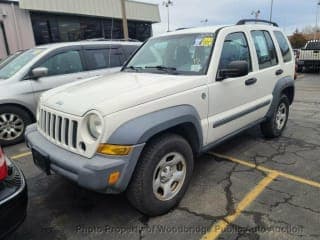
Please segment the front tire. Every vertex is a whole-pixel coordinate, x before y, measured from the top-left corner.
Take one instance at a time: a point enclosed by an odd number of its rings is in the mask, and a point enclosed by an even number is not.
[[[149,216],[155,216],[163,214],[167,212],[178,204],[184,195],[190,182],[193,170],[193,152],[188,142],[180,136],[175,134],[164,134],[152,140],[147,144],[137,165],[133,176],[127,190],[127,198],[136,209]]]
[[[271,118],[262,123],[261,124],[261,130],[264,136],[268,138],[275,138],[281,136],[282,133],[286,126],[289,114],[289,100],[287,96],[286,95],[282,95],[278,104],[273,113]]]
[[[16,144],[22,142],[24,139],[24,134],[26,127],[32,123],[32,119],[28,112],[27,112],[23,109],[19,107],[13,106],[1,106],[0,109],[0,145],[2,146],[6,146]]]

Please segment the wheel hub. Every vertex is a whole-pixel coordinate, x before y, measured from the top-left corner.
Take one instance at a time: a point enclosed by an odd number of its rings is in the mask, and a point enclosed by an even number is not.
[[[1,114],[0,115],[0,139],[3,140],[8,141],[13,140],[19,137],[23,134],[24,128],[24,123],[21,117],[15,114],[11,113],[3,113]]]
[[[163,183],[165,183],[169,181],[173,176],[173,174],[172,167],[168,166],[164,167],[161,171],[160,176],[160,181]]]
[[[153,178],[153,191],[156,197],[157,198],[162,201],[167,201],[173,198],[178,194],[182,187],[186,177],[186,161],[184,157],[179,153],[174,152],[166,155],[161,159],[154,171]]]

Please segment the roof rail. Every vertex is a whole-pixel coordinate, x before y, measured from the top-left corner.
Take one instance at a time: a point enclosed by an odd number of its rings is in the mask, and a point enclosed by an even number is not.
[[[276,27],[280,27],[279,26],[277,23],[270,21],[266,20],[254,19],[243,19],[239,21],[238,21],[236,25],[244,25],[248,22],[263,23],[267,23],[272,25]]]
[[[91,39],[85,39],[81,41],[111,41],[118,42],[116,41],[121,42],[141,42],[138,40],[129,38],[127,39],[115,39],[99,38],[95,38]]]

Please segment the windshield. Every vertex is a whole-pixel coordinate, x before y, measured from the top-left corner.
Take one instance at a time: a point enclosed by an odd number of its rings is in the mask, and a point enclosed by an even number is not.
[[[13,54],[8,56],[8,57],[1,60],[0,61],[0,69],[11,61],[22,53],[24,52],[22,51],[18,52],[17,52]]]
[[[14,58],[8,62],[5,62],[3,66],[0,69],[0,79],[7,79],[11,77],[21,69],[29,62],[37,56],[42,52],[45,50],[43,49],[32,49],[24,52]]]
[[[129,71],[150,72],[172,74],[199,75],[206,74],[210,59],[214,43],[214,33],[202,33],[200,34],[190,34],[169,36],[152,39],[150,40],[140,49],[126,66],[123,71]]]

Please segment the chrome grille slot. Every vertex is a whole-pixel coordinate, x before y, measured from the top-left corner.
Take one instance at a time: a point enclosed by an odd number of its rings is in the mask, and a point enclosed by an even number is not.
[[[38,128],[40,131],[46,138],[63,147],[73,151],[77,151],[78,135],[78,128],[79,124],[77,119],[73,117],[69,117],[62,113],[58,113],[54,111],[49,110],[46,108],[40,108],[39,115]]]
[[[77,145],[77,135],[78,123],[76,121],[72,121],[73,125],[72,136],[72,145],[75,149]]]

